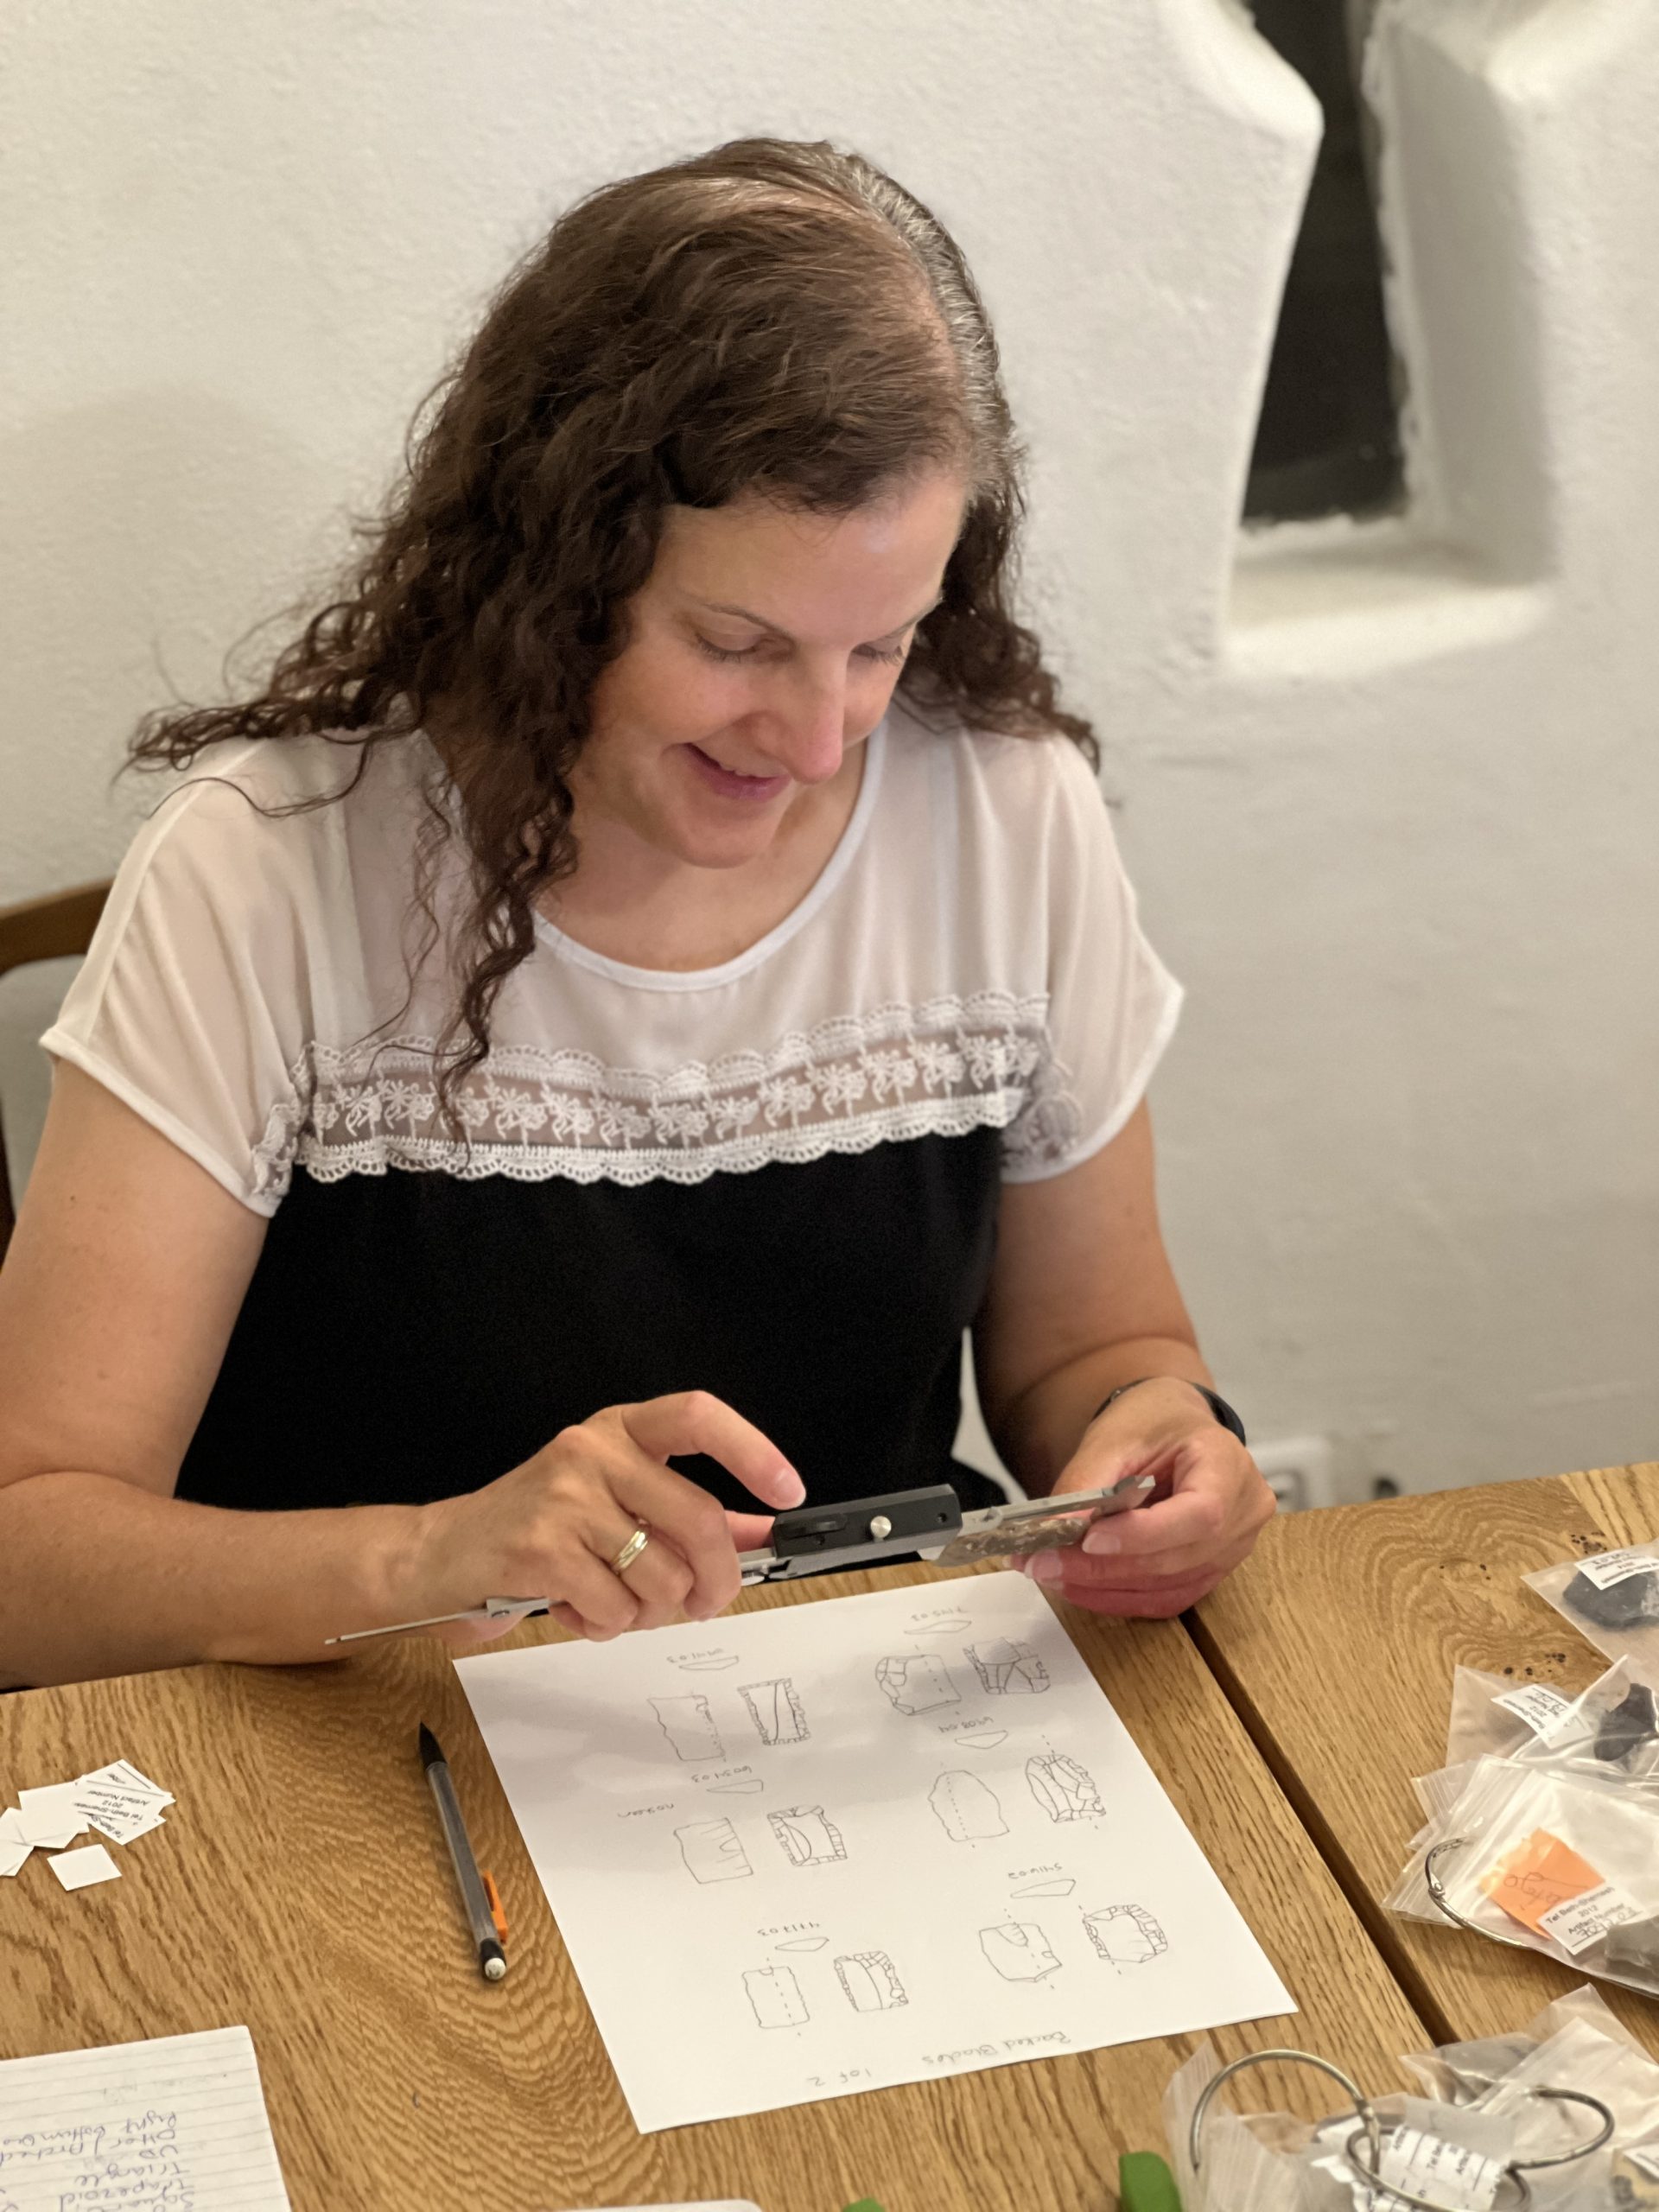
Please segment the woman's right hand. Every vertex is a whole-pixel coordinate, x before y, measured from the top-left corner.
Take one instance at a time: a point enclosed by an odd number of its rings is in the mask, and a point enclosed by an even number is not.
[[[741,1586],[737,1552],[765,1541],[767,1516],[728,1515],[710,1495],[664,1464],[671,1457],[702,1453],[714,1459],[773,1511],[799,1505],[805,1490],[794,1469],[758,1429],[709,1393],[695,1391],[606,1409],[560,1433],[530,1460],[482,1489],[422,1508],[409,1580],[397,1600],[410,1618],[471,1608],[489,1594],[546,1596],[560,1624],[592,1640],[607,1640],[627,1630],[660,1626],[680,1617],[706,1620],[728,1605]],[[519,1625],[516,1616],[499,1624],[451,1624],[434,1633],[457,1645],[491,1641]],[[642,1523],[651,1540],[620,1575],[613,1564]]]

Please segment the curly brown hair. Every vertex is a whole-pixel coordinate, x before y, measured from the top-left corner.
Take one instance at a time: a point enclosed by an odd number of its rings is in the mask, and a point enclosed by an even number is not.
[[[1037,639],[1009,607],[1020,499],[1018,453],[988,318],[958,247],[927,208],[869,161],[827,144],[747,138],[599,189],[569,209],[502,286],[473,341],[416,417],[401,484],[339,592],[278,655],[258,696],[227,705],[160,709],[141,721],[130,748],[134,764],[179,767],[220,741],[321,734],[359,749],[353,788],[374,747],[424,730],[438,741],[463,805],[474,900],[457,944],[461,988],[442,1048],[444,1097],[487,1053],[489,1014],[505,979],[533,948],[535,901],[576,861],[569,772],[588,734],[595,679],[627,642],[626,604],[652,573],[665,508],[719,506],[749,491],[796,509],[843,514],[938,466],[961,472],[969,495],[938,607],[920,623],[899,689],[919,714],[1009,734],[1061,732],[1096,757],[1090,725],[1061,708]],[[430,844],[416,886],[429,920]]]

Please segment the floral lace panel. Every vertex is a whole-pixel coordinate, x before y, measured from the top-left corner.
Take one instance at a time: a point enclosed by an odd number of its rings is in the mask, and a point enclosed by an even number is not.
[[[784,1038],[772,1051],[684,1065],[667,1076],[610,1066],[580,1051],[500,1046],[464,1081],[455,1103],[464,1140],[440,1122],[431,1039],[406,1037],[340,1049],[315,1045],[292,1071],[296,1098],[275,1109],[254,1158],[259,1193],[281,1198],[296,1160],[321,1182],[396,1167],[437,1170],[459,1178],[697,1182],[716,1173],[747,1172],[778,1160],[800,1163],[920,1135],[1002,1128],[1006,1165],[1027,1168],[1060,1159],[1079,1133],[1080,1112],[1047,1041],[1045,999],[986,993],[839,1018]]]

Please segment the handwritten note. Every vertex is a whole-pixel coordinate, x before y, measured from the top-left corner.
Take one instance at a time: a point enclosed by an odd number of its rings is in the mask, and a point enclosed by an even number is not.
[[[239,2026],[175,2037],[0,2063],[0,2212],[93,2212],[118,2206],[122,2212],[289,2212],[249,2031]]]

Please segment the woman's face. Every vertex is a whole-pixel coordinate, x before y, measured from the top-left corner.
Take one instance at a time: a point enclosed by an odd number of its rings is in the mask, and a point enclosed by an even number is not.
[[[670,509],[651,578],[629,603],[630,641],[595,685],[593,728],[573,775],[578,833],[599,823],[621,829],[663,855],[698,867],[733,868],[765,854],[792,806],[813,791],[856,772],[853,754],[884,715],[918,623],[935,603],[963,519],[965,490],[957,476],[930,474],[873,505],[842,517],[794,513],[749,494],[717,510]]]

